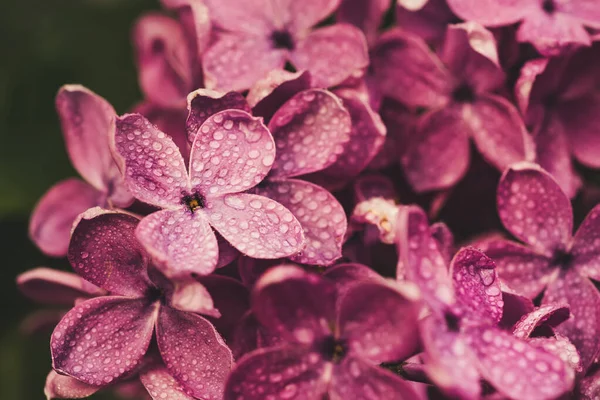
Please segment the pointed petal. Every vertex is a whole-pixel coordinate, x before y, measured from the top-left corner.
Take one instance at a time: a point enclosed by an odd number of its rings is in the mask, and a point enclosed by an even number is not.
[[[342,206],[330,192],[317,185],[297,179],[288,179],[286,180],[270,180],[266,185],[258,189],[257,193],[280,203],[290,211],[298,220],[303,228],[306,244],[300,253],[291,257],[292,260],[303,264],[330,265],[341,256],[342,243],[347,227],[347,220]]]
[[[143,370],[140,374],[140,380],[152,398],[154,400],[160,400],[164,399],[175,400],[194,400],[194,397],[186,393],[186,388],[179,383],[169,372],[163,365],[157,364]]]
[[[516,102],[523,116],[527,116],[529,111],[530,98],[532,93],[533,86],[536,81],[538,76],[542,74],[545,70],[549,60],[545,58],[539,58],[541,59],[536,59],[526,62],[521,69],[519,77],[515,85],[515,92]]]
[[[274,177],[292,177],[321,170],[335,162],[337,158],[344,150],[344,145],[348,142],[352,122],[349,114],[338,97],[328,91],[320,89],[309,89],[295,95],[277,110],[268,124],[276,142],[277,150],[276,157],[270,175]]]
[[[171,307],[181,311],[185,311],[193,313],[198,313],[219,318],[221,315],[220,311],[214,305],[212,296],[204,285],[195,280],[187,279],[173,282],[174,288],[171,294],[168,302]]]
[[[289,265],[283,265],[269,270],[256,282],[251,299],[252,309],[259,321],[272,332],[280,334],[285,340],[306,344],[311,344],[323,337],[331,335],[330,324],[335,323],[335,287],[332,282],[325,280],[321,276],[309,273],[297,267]]]
[[[68,253],[68,258],[73,268],[81,277],[113,294],[131,297],[142,297],[151,284],[146,272],[148,257],[142,246],[136,239],[134,233],[140,219],[128,214],[116,212],[107,212],[95,215],[91,213],[84,213],[73,231]]]
[[[377,37],[379,27],[383,21],[383,17],[385,13],[389,8],[391,4],[391,0],[342,0],[340,6],[336,13],[336,21],[349,23],[362,30],[369,44],[373,43]]]
[[[97,392],[100,388],[99,386],[91,386],[72,377],[58,374],[53,370],[51,370],[47,377],[44,389],[44,393],[47,399],[48,400],[65,398],[74,399],[85,398]]]
[[[571,264],[577,269],[581,275],[589,277],[596,280],[600,280],[600,205],[596,205],[588,214],[576,232],[571,250],[573,258]]]
[[[104,293],[101,289],[86,281],[76,274],[48,268],[39,267],[20,274],[16,279],[18,287],[23,294],[34,301],[44,304],[55,304],[72,306],[76,299],[95,296]]]
[[[417,392],[412,388],[411,383],[406,381],[381,367],[370,364],[357,357],[345,357],[341,364],[334,366],[331,387],[329,393],[332,399],[349,399],[353,398],[360,399],[401,400],[412,400],[420,398]]]
[[[58,183],[48,190],[38,202],[30,218],[29,225],[29,235],[32,241],[46,254],[56,257],[62,257],[67,253],[72,225],[78,215],[90,208],[105,204],[106,196],[90,185],[76,178],[69,178]]]
[[[287,399],[306,400],[321,399],[326,392],[329,383],[326,375],[327,365],[319,354],[303,346],[296,346],[286,345],[284,346],[260,349],[247,355],[240,360],[228,378],[225,393],[224,400],[236,400],[241,398],[256,399],[268,398],[270,396]]]
[[[208,223],[205,214],[200,212],[191,213],[182,208],[175,210],[164,210],[153,213],[141,220],[135,232],[136,236],[146,249],[158,263],[158,267],[170,278],[186,277],[193,272],[201,275],[207,275],[215,269],[218,257],[218,246],[216,238]]]
[[[51,340],[51,347],[53,367],[56,371],[70,376],[90,385],[105,386],[117,378],[131,371],[140,363],[148,348],[154,327],[156,304],[150,303],[145,299],[131,299],[115,296],[106,296],[91,299],[79,304],[66,314],[54,330]]]
[[[190,180],[193,188],[200,191],[204,196],[213,196],[223,194],[240,192],[253,187],[264,179],[270,170],[275,158],[275,144],[269,131],[260,118],[255,118],[243,110],[230,110],[218,112],[209,117],[201,126],[192,145],[190,160]]]
[[[415,288],[412,292],[408,290],[402,292],[382,282],[370,281],[364,281],[351,286],[340,300],[338,322],[341,337],[347,340],[350,353],[375,364],[387,362],[404,360],[414,353],[417,348],[419,340],[417,331],[414,327],[417,320],[419,310],[415,302],[418,298],[418,292]]]
[[[156,336],[160,353],[170,374],[177,381],[184,387],[185,392],[196,398],[211,399],[218,399],[222,397],[226,378],[232,367],[233,361],[231,352],[221,337],[212,325],[205,319],[195,314],[176,310],[166,307],[162,307],[156,324]]]
[[[512,330],[513,335],[518,338],[525,339],[529,338],[535,329],[544,326],[553,328],[559,325],[568,319],[570,315],[569,306],[565,304],[552,303],[541,306],[537,308],[533,311],[523,316],[515,325]]]
[[[178,148],[171,138],[139,114],[127,114],[117,118],[115,134],[113,144],[115,151],[120,157],[120,161],[127,185],[134,196],[141,201],[160,207],[169,208],[180,204],[183,193],[188,192],[189,184],[184,161]]]
[[[199,89],[187,95],[187,103],[188,115],[186,123],[186,128],[189,142],[193,143],[200,127],[210,116],[224,110],[233,109],[237,109],[245,111],[249,113],[250,109],[249,105],[241,94],[237,92],[220,93],[209,89]]]
[[[517,40],[520,42],[528,42],[534,45],[537,50],[544,56],[556,56],[569,49],[569,47],[587,46],[591,46],[591,39],[581,22],[561,12],[557,12],[550,15],[540,9],[523,20],[517,32]]]
[[[348,24],[339,23],[314,30],[303,40],[299,42],[297,47],[290,55],[292,62],[297,69],[309,70],[312,77],[313,86],[325,88],[338,85],[357,71],[365,69],[369,63],[368,49],[365,37],[360,30]]]
[[[243,254],[253,257],[271,259],[287,257],[299,252],[304,244],[304,236],[301,225],[291,212],[280,204],[265,197],[251,194],[239,193],[211,199],[205,210],[210,223],[229,243]]]
[[[516,2],[512,0],[481,0],[474,4],[471,0],[448,0],[448,4],[454,13],[461,18],[465,20],[476,21],[485,26],[500,26],[512,24],[520,20],[524,15],[528,8],[524,6],[523,2]],[[524,4],[528,5],[529,1]]]

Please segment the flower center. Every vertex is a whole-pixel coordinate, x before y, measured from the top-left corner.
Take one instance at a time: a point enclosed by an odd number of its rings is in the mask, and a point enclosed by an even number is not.
[[[200,209],[205,207],[205,199],[202,195],[197,192],[190,194],[186,194],[182,197],[181,204],[185,205],[192,213],[196,210],[200,208]]]
[[[563,249],[557,249],[554,253],[551,261],[551,265],[563,270],[566,270],[570,268],[573,257],[571,253]]]
[[[460,328],[460,318],[453,313],[448,311],[447,310],[444,314],[444,318],[449,331],[452,332],[459,332]]]
[[[161,289],[153,286],[154,287],[149,287],[146,291],[145,297],[147,298],[150,303],[159,302],[164,305],[166,301],[165,291]]]
[[[454,89],[452,94],[452,98],[457,102],[462,103],[472,103],[475,99],[475,94],[473,90],[470,85],[463,83]]]
[[[295,46],[294,41],[291,35],[288,31],[283,30],[279,31],[274,31],[271,36],[271,40],[273,45],[276,49],[284,49],[293,50]]]
[[[339,363],[344,356],[346,355],[347,351],[347,347],[345,341],[337,339],[332,336],[328,336],[321,342],[320,347],[320,352],[322,356],[325,360],[331,361],[335,363]]]
[[[548,14],[553,14],[556,10],[556,5],[554,1],[555,0],[543,0],[542,5],[542,9]]]

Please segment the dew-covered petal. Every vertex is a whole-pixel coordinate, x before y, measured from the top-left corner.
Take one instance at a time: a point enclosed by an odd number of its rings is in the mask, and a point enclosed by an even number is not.
[[[219,112],[209,117],[199,129],[192,146],[190,161],[190,178],[192,187],[207,197],[223,194],[240,192],[253,187],[262,181],[271,168],[275,159],[275,144],[269,131],[260,118],[254,118],[245,111],[229,109]]]
[[[88,300],[76,306],[64,316],[51,335],[51,348],[53,367],[57,372],[71,376],[87,384],[103,387],[132,370],[140,363],[148,348],[154,327],[157,305],[144,299],[131,299],[115,296],[105,296]]]
[[[382,35],[371,53],[371,63],[378,85],[383,95],[390,97],[411,108],[420,107],[438,107],[447,104],[450,89],[449,80],[449,75],[439,59],[430,50],[425,42],[416,36],[398,29],[393,29]]]
[[[263,399],[269,396],[280,399],[311,400],[322,398],[328,388],[327,364],[317,352],[311,352],[308,347],[297,345],[285,345],[281,346],[259,349],[247,355],[240,360],[228,378],[224,398],[226,400],[248,400]]]
[[[298,253],[304,245],[304,237],[302,226],[289,210],[279,203],[263,196],[243,193],[239,193],[211,199],[205,210],[209,222],[229,243],[243,254],[251,257],[271,259],[287,257]]]
[[[173,210],[164,210],[153,213],[141,220],[135,232],[136,236],[156,262],[158,266],[165,275],[172,278],[188,276],[193,273],[204,275],[211,273],[215,268],[218,257],[218,245],[215,235],[207,222],[207,218],[200,210],[192,213],[183,208]]]
[[[511,398],[544,399],[551,399],[556,398],[570,390],[573,386],[574,380],[573,370],[559,357],[541,348],[534,346],[523,340],[515,337],[509,333],[492,327],[475,329],[468,334],[469,341],[479,360],[481,374],[489,383],[501,393]]]
[[[277,151],[270,175],[274,177],[291,177],[321,170],[335,162],[338,157],[344,150],[344,146],[348,142],[352,124],[350,115],[339,98],[330,92],[322,89],[309,89],[295,95],[278,109],[269,122],[269,128],[272,133],[276,143]]]
[[[405,174],[412,187],[418,192],[444,189],[455,185],[465,174],[469,164],[470,155],[469,143],[467,134],[468,126],[462,117],[458,109],[447,108],[442,110],[432,111],[422,116],[418,122],[407,149],[401,159]]]
[[[310,344],[321,338],[332,334],[330,327],[334,322],[335,300],[336,293],[334,284],[318,275],[307,272],[298,267],[287,265],[282,265],[268,270],[256,283],[251,297],[252,309],[259,321],[272,332],[279,334],[288,341]]]
[[[512,166],[502,175],[497,192],[497,201],[498,213],[504,226],[516,237],[550,256],[558,249],[565,250],[572,234],[573,222],[571,203],[552,176],[534,164],[521,163]]]
[[[287,11],[286,15],[290,20],[293,31],[300,33],[307,30],[328,17],[337,9],[340,3],[340,0],[308,0],[300,2],[293,0],[286,0],[279,3],[280,13]]]
[[[187,173],[183,158],[177,146],[171,138],[149,122],[146,118],[139,114],[127,114],[117,118],[113,145],[120,161],[127,185],[134,196],[141,201],[164,208],[172,208],[180,204],[182,193],[187,193],[189,187]]]
[[[512,330],[514,336],[522,339],[526,339],[530,337],[536,328],[544,326],[553,328],[559,325],[568,319],[570,315],[569,306],[565,304],[552,303],[540,306],[531,312],[523,316],[515,325]]]
[[[285,207],[295,216],[302,226],[306,243],[301,252],[289,258],[303,264],[330,265],[341,256],[341,249],[343,240],[347,227],[347,221],[343,207],[330,192],[317,185],[297,179],[289,179],[285,180],[271,180],[264,186],[257,189],[256,193],[281,203]]]
[[[600,369],[592,374],[585,377],[579,382],[579,394],[583,400],[594,400],[600,396]]]
[[[253,84],[267,75],[270,70],[283,68],[287,54],[287,50],[274,49],[268,37],[243,36],[238,34],[223,33],[215,43],[203,54],[202,63],[206,87],[212,89],[223,91],[240,91],[250,88]],[[240,7],[237,3],[234,8]]]
[[[133,43],[135,49],[139,83],[141,89],[148,100],[163,107],[180,107],[185,104],[185,97],[188,91],[192,88],[193,82],[191,67],[191,57],[186,37],[180,23],[172,18],[155,13],[149,13],[138,19],[133,29]]]
[[[528,343],[532,345],[543,349],[557,356],[577,373],[582,372],[581,363],[581,359],[577,350],[573,344],[569,340],[569,339],[559,334],[556,334],[552,337],[536,337],[528,339]]]
[[[194,400],[194,397],[186,393],[186,388],[175,379],[163,365],[156,364],[146,368],[140,372],[140,381],[148,392],[153,400],[161,400],[165,399],[174,400]]]
[[[43,267],[39,267],[18,275],[16,280],[20,291],[29,298],[37,302],[44,304],[52,304],[72,306],[78,298],[92,297],[103,294],[102,290],[96,286],[86,281],[79,276],[72,273]]]
[[[450,269],[453,279],[458,306],[464,311],[462,323],[474,326],[488,325],[493,326],[497,325],[502,317],[503,306],[502,293],[494,262],[483,253],[473,248],[466,247],[460,250],[454,257],[451,263]]]
[[[187,136],[190,143],[193,143],[200,127],[210,116],[224,110],[232,109],[236,109],[250,112],[250,107],[242,95],[237,92],[220,93],[209,89],[199,89],[187,95],[187,101],[188,115],[186,123]]]
[[[226,378],[233,365],[233,360],[231,352],[221,337],[210,322],[196,314],[180,311],[167,307],[162,307],[156,324],[156,337],[161,356],[170,374],[185,388],[187,393],[196,398],[215,400],[222,398]]]
[[[579,273],[584,276],[590,277],[596,280],[600,280],[600,206],[596,205],[588,214],[576,232],[571,250],[572,258],[571,265],[578,269]]]
[[[62,257],[67,253],[72,225],[78,215],[90,208],[105,204],[106,196],[90,185],[76,178],[69,178],[56,184],[46,192],[37,204],[30,218],[29,225],[29,237],[44,253],[56,257]]]
[[[357,283],[348,289],[345,294],[339,301],[339,307],[338,324],[341,336],[346,340],[350,352],[361,359],[376,363],[404,360],[414,353],[418,345],[418,331],[415,327],[419,309],[414,302],[419,298],[417,289],[400,291],[382,282],[371,280]]]
[[[297,69],[310,70],[313,86],[325,88],[338,85],[354,73],[367,67],[369,63],[368,49],[365,37],[360,30],[348,24],[339,23],[314,30],[306,38],[298,43],[296,48],[290,55],[291,61]]]
[[[131,297],[142,297],[151,284],[146,271],[148,260],[147,254],[140,243],[136,240],[135,231],[140,219],[129,214],[118,212],[103,212],[95,208],[82,215],[72,234],[68,254],[68,259],[73,268],[81,277],[111,293]]]
[[[69,376],[59,374],[52,370],[51,370],[46,379],[44,390],[44,394],[48,400],[53,399],[60,399],[64,398],[73,399],[85,398],[93,394],[98,391],[100,387],[87,384]]]
[[[478,0],[476,3],[471,0],[448,0],[448,4],[453,12],[462,19],[470,21],[476,21],[486,26],[500,26],[509,25],[518,21],[523,18],[529,7],[526,6],[535,3],[532,1],[519,2],[512,0]]]
[[[342,0],[340,5],[336,13],[336,20],[340,22],[346,22],[351,24],[362,30],[368,42],[373,43],[377,37],[378,31],[383,19],[384,14],[389,8],[391,4],[391,0]]]
[[[509,285],[509,287],[525,297],[532,298],[536,297],[544,288],[547,284],[554,269],[548,257],[518,243],[502,239],[490,241],[480,246],[487,256],[494,260],[497,268],[497,272],[501,279]]]
[[[572,270],[548,286],[543,299],[543,304],[558,303],[565,303],[569,305],[572,317],[557,327],[556,331],[565,336],[575,345],[581,356],[583,369],[585,372],[600,352],[600,338],[597,333],[600,325],[600,294],[592,282],[587,278]]]

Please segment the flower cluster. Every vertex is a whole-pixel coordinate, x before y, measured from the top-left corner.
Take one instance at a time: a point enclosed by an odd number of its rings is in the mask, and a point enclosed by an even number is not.
[[[61,87],[55,101],[70,159],[81,177],[60,181],[41,198],[30,219],[30,237],[47,256],[67,257],[74,273],[40,267],[16,278],[21,291],[35,301],[61,309],[27,319],[30,331],[51,328],[52,369],[44,386],[47,398],[82,398],[107,388],[129,397],[159,399],[247,400],[278,399],[515,399],[600,398],[600,205],[591,177],[600,166],[600,48],[594,44],[600,28],[600,4],[592,1],[526,0],[397,0],[161,0],[165,12],[145,14],[134,24],[133,37],[143,101],[121,116],[104,98],[79,84]],[[574,212],[589,212],[574,231]]]

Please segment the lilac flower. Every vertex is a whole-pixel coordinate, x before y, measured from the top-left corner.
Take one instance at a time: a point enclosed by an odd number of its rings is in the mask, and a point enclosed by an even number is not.
[[[332,398],[352,397],[357,398],[374,397],[384,399],[415,398],[415,394],[409,384],[390,372],[377,366],[380,362],[405,359],[415,348],[416,333],[412,326],[416,313],[412,301],[415,297],[411,291],[401,292],[388,284],[372,281],[359,282],[348,288],[336,307],[336,289],[331,282],[292,266],[282,266],[269,270],[257,283],[252,294],[252,308],[257,318],[265,327],[281,336],[284,341],[280,346],[259,349],[243,357],[229,376],[224,399],[263,399],[272,396],[291,398],[301,393],[303,398],[320,398],[328,394]]]
[[[108,144],[111,128],[111,121],[117,114],[107,101],[89,90],[79,85],[65,85],[59,91],[56,98],[56,106],[60,119],[68,153],[73,165],[85,181],[75,178],[66,179],[53,186],[39,201],[31,216],[29,228],[29,234],[33,242],[46,254],[58,257],[64,256],[67,251],[71,227],[77,215],[94,206],[110,207],[114,206],[123,207],[131,204],[132,198],[122,180],[121,175],[112,157]]]
[[[164,209],[143,218],[136,230],[136,235],[150,253],[159,262],[159,266],[170,278],[194,273],[207,276],[216,267],[219,251],[213,227],[235,248],[245,254],[259,258],[279,258],[295,254],[302,248],[304,239],[301,227],[295,217],[282,205],[263,196],[241,193],[260,183],[270,170],[275,160],[275,145],[269,131],[260,120],[243,111],[231,109],[218,112],[195,122],[198,114],[188,118],[188,137],[194,136],[188,171],[179,150],[171,139],[139,114],[128,114],[117,119],[114,140],[115,151],[122,157],[121,163],[126,182],[135,197],[142,201]]]
[[[502,317],[502,293],[492,260],[479,251],[472,248],[462,248],[454,257],[448,269],[435,241],[429,232],[427,218],[422,210],[414,206],[401,209],[398,240],[399,251],[406,273],[406,278],[419,286],[424,301],[432,313],[420,321],[426,373],[448,395],[466,399],[478,399],[481,393],[480,380],[485,379],[502,395],[513,398],[531,398],[548,399],[555,398],[571,389],[574,381],[574,371],[558,356],[540,346],[536,346],[502,330],[497,326]]]
[[[585,28],[600,28],[600,5],[594,1],[572,1],[566,2],[555,0],[525,0],[516,2],[508,0],[482,0],[475,3],[469,0],[448,0],[448,4],[455,14],[466,20],[475,21],[489,27],[505,26],[520,22],[517,37],[518,42],[531,42],[542,55],[556,55],[563,51],[570,46],[589,46],[592,40]]]
[[[597,238],[600,231],[597,227],[597,220],[600,212],[597,206],[590,212],[573,237],[573,217],[570,201],[552,177],[538,166],[530,164],[518,164],[507,170],[502,177],[498,187],[497,198],[499,216],[506,229],[524,244],[506,240],[489,241],[484,250],[497,263],[499,276],[514,290],[532,299],[544,291],[542,303],[561,302],[569,305],[573,318],[560,326],[558,332],[568,337],[575,345],[581,355],[584,371],[600,352],[600,339],[597,334],[600,318],[600,294],[588,278],[596,279],[600,276],[598,268],[600,257]]]
[[[284,1],[275,5],[269,0],[260,0],[256,2],[242,2],[230,0],[206,0],[211,20],[220,30],[216,41],[203,56],[202,60],[207,88],[222,90],[242,90],[250,88],[254,83],[263,78],[273,69],[282,69],[288,60],[299,70],[310,70],[316,87],[329,87],[339,84],[356,71],[363,69],[368,65],[367,45],[363,34],[353,26],[345,24],[337,24],[313,30],[313,26],[331,14],[339,6],[340,0]]]
[[[513,162],[532,158],[533,154],[526,129],[515,107],[493,92],[502,87],[504,75],[499,65],[495,40],[490,32],[473,22],[448,26],[445,42],[438,59],[420,38],[396,29],[389,31],[382,36],[372,54],[372,65],[382,93],[404,104],[410,108],[426,107],[430,110],[422,115],[416,123],[409,146],[401,159],[405,174],[415,190],[419,192],[449,188],[463,177],[469,164],[469,137],[473,139],[478,150],[489,163],[501,171]]]
[[[160,355],[164,362],[163,375],[184,388],[184,393],[195,398],[217,399],[222,396],[223,384],[233,361],[230,351],[212,325],[195,312],[215,313],[209,297],[198,284],[190,286],[171,283],[159,272],[148,265],[149,257],[133,235],[139,219],[127,214],[93,209],[84,214],[73,232],[68,257],[75,271],[88,281],[108,291],[110,296],[97,297],[80,303],[67,313],[56,327],[51,338],[51,350],[54,370],[91,386],[105,386],[133,371],[139,365],[147,351],[154,332]],[[141,382],[148,386],[149,372],[141,372]]]

